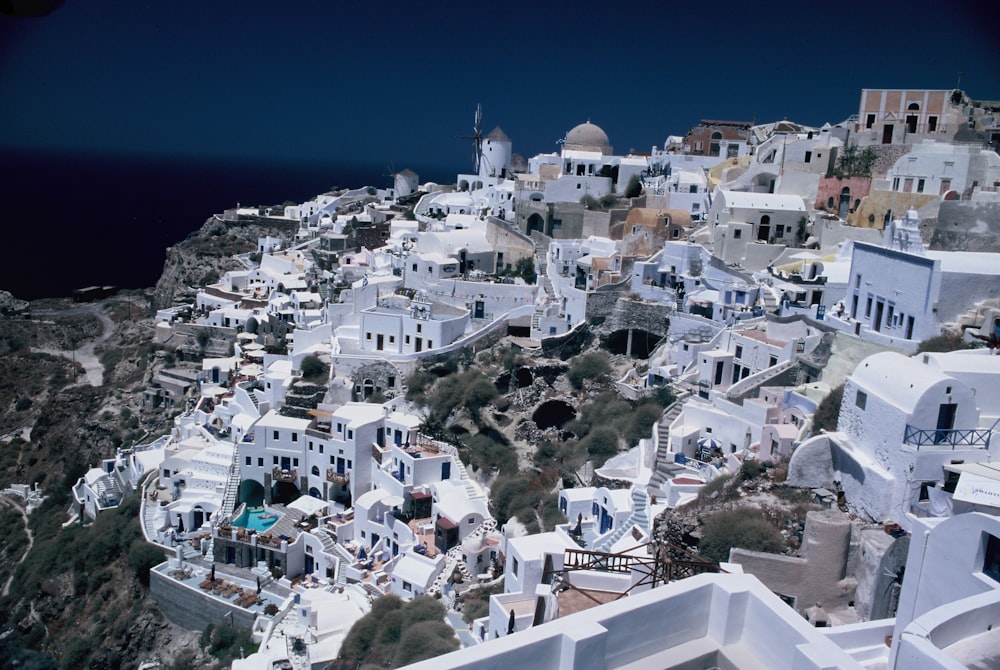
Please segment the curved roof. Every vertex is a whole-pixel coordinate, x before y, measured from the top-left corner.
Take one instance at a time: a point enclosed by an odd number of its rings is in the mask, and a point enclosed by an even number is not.
[[[597,147],[607,149],[606,153],[610,153],[610,141],[605,131],[598,126],[587,121],[572,128],[566,135],[565,148]]]
[[[894,352],[881,352],[864,359],[850,375],[857,385],[908,412],[912,412],[922,396],[930,387],[939,382],[952,378],[936,367],[923,364],[919,360]]]

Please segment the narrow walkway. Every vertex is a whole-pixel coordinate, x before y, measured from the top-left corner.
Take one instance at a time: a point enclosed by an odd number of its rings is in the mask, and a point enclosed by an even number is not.
[[[101,309],[104,303],[97,303],[75,308],[61,312],[55,311],[40,312],[41,315],[50,315],[84,313],[91,314],[100,320],[103,328],[102,335],[72,351],[68,351],[47,347],[31,347],[32,353],[46,353],[69,358],[84,368],[84,380],[92,386],[99,387],[103,385],[104,366],[100,361],[95,351],[96,347],[107,341],[114,332],[115,324]],[[84,384],[82,380],[77,384]]]
[[[9,591],[17,566],[24,562],[33,547],[33,535],[28,522],[28,517],[24,509],[16,503],[5,496],[0,495],[0,503],[10,508],[18,511],[22,517],[25,531],[28,539],[27,545],[22,556],[12,567],[11,572],[3,588],[1,595],[5,597],[9,595]]]

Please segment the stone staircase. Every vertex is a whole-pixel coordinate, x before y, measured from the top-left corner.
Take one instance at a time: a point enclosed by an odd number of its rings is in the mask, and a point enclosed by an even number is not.
[[[632,513],[627,520],[620,524],[618,528],[595,541],[593,551],[610,552],[612,547],[636,525],[646,533],[650,533],[649,504],[649,496],[640,486],[633,486],[631,496],[633,506]]]

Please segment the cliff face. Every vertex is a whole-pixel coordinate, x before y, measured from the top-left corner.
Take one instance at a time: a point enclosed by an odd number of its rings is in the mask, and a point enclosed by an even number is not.
[[[154,310],[166,308],[181,302],[190,302],[194,295],[191,288],[216,282],[226,271],[240,269],[243,265],[233,258],[234,254],[253,252],[256,248],[258,234],[251,230],[254,226],[241,227],[228,224],[217,219],[213,216],[181,242],[167,249],[167,256],[162,273],[153,291],[152,306]]]

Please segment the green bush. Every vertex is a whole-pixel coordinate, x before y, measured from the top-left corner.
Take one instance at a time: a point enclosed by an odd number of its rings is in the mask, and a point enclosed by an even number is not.
[[[624,192],[624,197],[629,198],[635,198],[642,194],[642,184],[639,175],[634,174],[630,177]]]
[[[785,544],[780,533],[763,515],[757,508],[744,507],[737,509],[720,511],[708,517],[704,522],[702,530],[702,538],[699,544],[699,552],[704,558],[716,562],[728,561],[731,548],[736,547],[752,551],[775,553],[781,552]]]
[[[837,428],[844,390],[844,384],[841,384],[835,388],[818,404],[813,416],[812,430],[813,434],[817,434],[822,430],[835,431]]]
[[[590,352],[577,357],[571,364],[567,376],[573,387],[581,390],[585,379],[594,379],[606,376],[611,370],[608,355],[603,352]]]
[[[328,380],[329,366],[321,360],[319,356],[315,354],[310,354],[301,360],[300,367],[303,379],[309,381],[317,382],[324,381]]]
[[[138,579],[144,586],[148,587],[150,582],[150,570],[152,568],[165,560],[165,556],[163,550],[142,540],[135,540],[130,547],[128,553],[128,561],[135,573]]]

